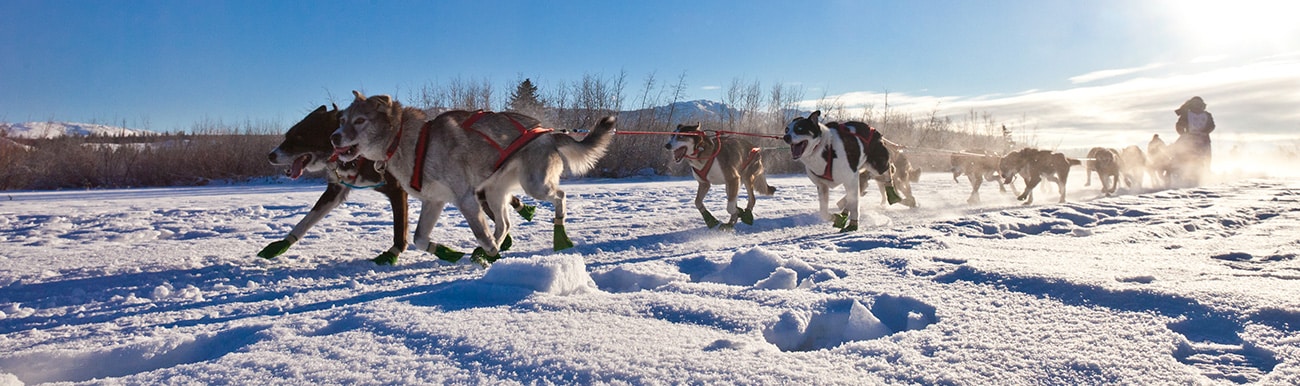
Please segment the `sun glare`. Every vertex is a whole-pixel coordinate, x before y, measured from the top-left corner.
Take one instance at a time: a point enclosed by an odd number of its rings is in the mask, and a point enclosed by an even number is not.
[[[1243,49],[1287,50],[1295,49],[1300,40],[1300,23],[1296,23],[1294,16],[1300,12],[1300,2],[1281,0],[1268,1],[1256,0],[1223,1],[1209,0],[1174,0],[1165,2],[1157,12],[1166,15],[1171,31],[1178,36],[1184,37],[1186,46],[1195,55],[1217,55]]]

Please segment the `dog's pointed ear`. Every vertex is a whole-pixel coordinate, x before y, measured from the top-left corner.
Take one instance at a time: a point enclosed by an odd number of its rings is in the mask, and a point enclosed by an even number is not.
[[[812,113],[811,113],[807,119],[812,121],[815,122],[819,122],[820,117],[821,113],[820,110],[817,110]]]
[[[326,107],[327,106],[321,105],[310,114],[319,114],[324,113],[328,110],[326,110]]]
[[[356,90],[351,91],[355,97],[356,102],[357,101],[362,101],[366,100],[366,97],[360,92]]]
[[[332,102],[331,104],[332,108],[332,111],[337,111],[339,110],[336,104]]]
[[[366,100],[374,104],[387,107],[392,105],[392,100],[391,96],[384,94],[372,96]]]

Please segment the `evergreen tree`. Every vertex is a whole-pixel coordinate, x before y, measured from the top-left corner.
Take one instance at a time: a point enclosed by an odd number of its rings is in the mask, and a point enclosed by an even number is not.
[[[515,91],[511,94],[508,106],[510,110],[527,114],[534,115],[540,113],[543,107],[542,103],[538,97],[538,88],[532,83],[530,79],[524,79],[517,87]]]

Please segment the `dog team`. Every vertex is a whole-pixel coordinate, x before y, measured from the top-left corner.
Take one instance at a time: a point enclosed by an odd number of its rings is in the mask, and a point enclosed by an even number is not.
[[[328,187],[312,208],[284,239],[270,243],[257,256],[272,260],[305,236],[306,231],[347,198],[352,189],[373,189],[387,196],[394,216],[393,245],[371,261],[392,265],[407,248],[408,196],[420,200],[421,206],[412,246],[455,263],[467,254],[430,240],[429,236],[445,205],[452,204],[463,214],[479,246],[468,256],[479,265],[488,265],[512,246],[511,221],[505,206],[530,221],[535,210],[510,193],[520,188],[532,198],[550,202],[554,209],[553,250],[573,247],[565,229],[565,195],[558,182],[565,169],[578,176],[587,172],[604,156],[616,132],[614,116],[600,118],[581,140],[573,138],[571,131],[542,128],[538,119],[520,113],[453,110],[428,118],[423,110],[405,106],[388,95],[366,96],[354,90],[354,101],[345,109],[319,107],[289,129],[282,143],[267,156],[273,165],[288,167],[287,176],[297,178],[307,171],[325,171]],[[789,121],[781,140],[789,145],[792,159],[800,162],[818,191],[819,215],[843,233],[859,229],[859,197],[865,195],[868,181],[876,180],[884,204],[900,203],[913,209],[918,206],[909,184],[919,179],[920,169],[912,167],[903,153],[904,147],[883,137],[880,132],[863,122],[822,122],[819,111]],[[756,195],[774,195],[776,188],[768,185],[758,146],[739,133],[708,131],[696,125],[677,125],[665,145],[675,162],[688,162],[699,185],[694,203],[708,228],[732,229],[737,221],[752,225]],[[1032,204],[1034,188],[1044,179],[1056,182],[1062,203],[1070,167],[1082,163],[1056,152],[1027,148],[1003,155],[971,149],[951,155],[953,179],[966,174],[973,188],[968,203],[979,203],[978,189],[983,181],[996,181],[1003,192],[1018,174],[1026,185],[1018,199]],[[1209,141],[1180,141],[1167,147],[1157,134],[1144,152],[1134,145],[1120,151],[1094,147],[1086,159],[1087,177],[1095,171],[1101,180],[1103,195],[1113,194],[1120,181],[1140,188],[1143,174],[1150,174],[1153,183],[1164,183],[1187,173],[1182,160],[1202,146],[1208,155]],[[705,206],[703,200],[712,185],[725,185],[727,222],[720,222]],[[833,212],[829,208],[830,190],[842,185],[846,191]],[[742,210],[737,203],[740,186],[744,186],[749,200]],[[1189,100],[1180,111],[1204,107]],[[1196,130],[1208,133],[1202,120]]]

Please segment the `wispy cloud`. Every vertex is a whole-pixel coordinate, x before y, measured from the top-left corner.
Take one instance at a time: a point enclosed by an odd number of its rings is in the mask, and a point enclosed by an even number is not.
[[[700,87],[700,90],[707,91],[711,91],[720,90],[721,88],[720,86],[712,85],[708,86],[704,86]]]
[[[999,121],[1034,133],[1041,146],[1081,147],[1144,144],[1155,132],[1173,137],[1174,109],[1191,96],[1203,96],[1218,124],[1215,141],[1246,142],[1267,139],[1300,145],[1300,99],[1300,56],[1279,55],[1242,65],[1197,71],[1169,67],[1168,71],[1102,85],[1082,86],[1059,90],[1036,90],[1008,95],[960,96],[931,96],[896,93],[852,92],[829,97],[844,106],[849,114],[859,114],[870,108],[878,114],[887,107],[890,111],[922,116],[933,114],[958,118],[975,111],[989,114]],[[802,108],[816,108],[818,100],[802,102]]]
[[[1074,84],[1080,84],[1137,73],[1162,67],[1166,64],[1160,63],[1154,63],[1139,67],[1119,69],[1113,69],[1096,71],[1072,77],[1068,79]]]

